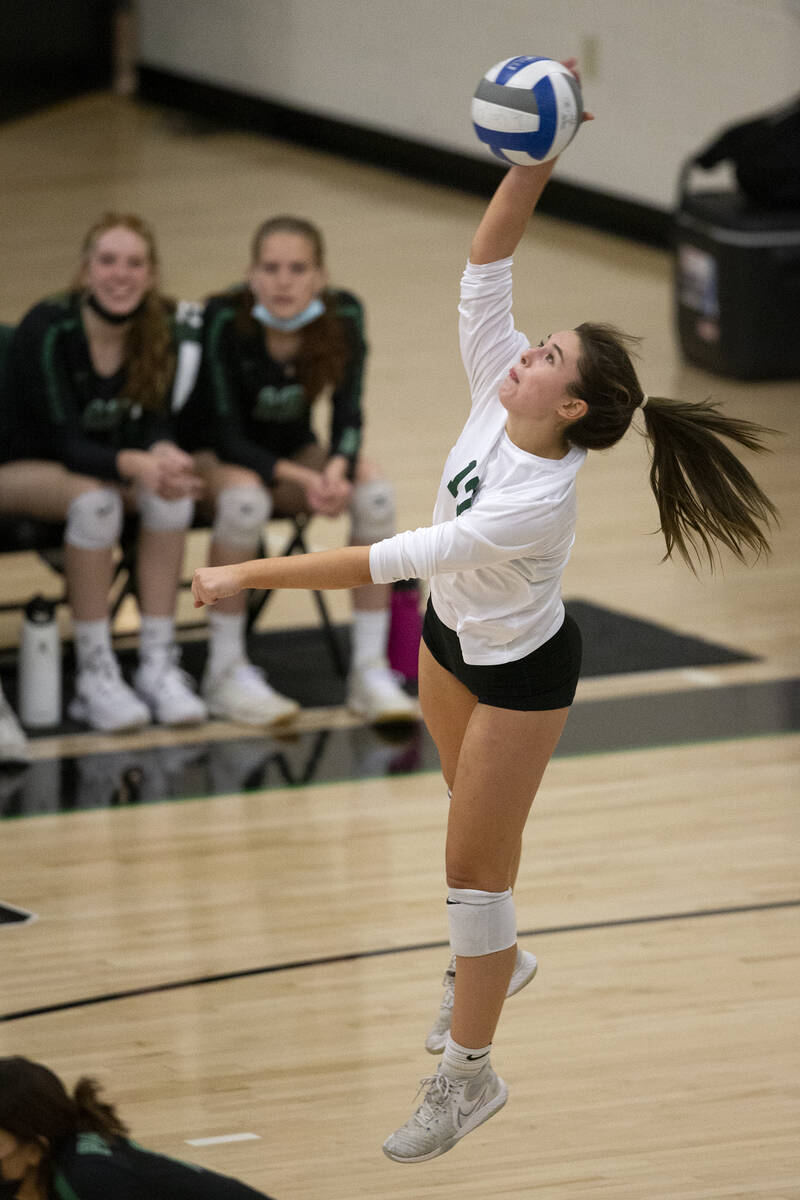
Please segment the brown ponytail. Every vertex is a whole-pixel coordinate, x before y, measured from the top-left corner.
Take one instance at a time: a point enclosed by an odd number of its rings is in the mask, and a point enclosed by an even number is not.
[[[705,558],[713,571],[718,546],[725,546],[742,562],[749,551],[757,558],[771,549],[764,529],[777,522],[777,510],[746,467],[722,441],[723,437],[754,452],[764,452],[767,448],[763,440],[765,434],[776,432],[749,421],[724,415],[712,401],[691,403],[661,398],[649,398],[643,416],[651,453],[650,483],[657,502],[668,558],[675,547],[690,568]]]
[[[73,1100],[77,1113],[79,1132],[96,1132],[107,1138],[124,1137],[128,1135],[128,1128],[119,1117],[112,1105],[100,1099],[101,1088],[94,1079],[84,1076],[79,1079],[74,1089]]]
[[[725,438],[751,451],[766,451],[764,436],[775,432],[748,420],[727,416],[711,401],[692,403],[650,396],[642,413],[651,455],[650,483],[658,505],[661,529],[666,543],[666,558],[676,550],[693,571],[706,558],[712,571],[721,545],[744,562],[749,551],[757,557],[770,551],[765,529],[777,521],[777,511],[749,471],[721,439]],[[645,398],[627,349],[639,341],[608,325],[585,323],[575,329],[581,339],[577,381],[567,390],[587,403],[587,413],[568,428],[571,444],[587,449],[604,449],[616,444],[629,427],[635,411],[641,407]]]

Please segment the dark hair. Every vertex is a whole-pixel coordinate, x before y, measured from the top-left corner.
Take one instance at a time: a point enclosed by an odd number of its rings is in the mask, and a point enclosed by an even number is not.
[[[175,307],[174,301],[165,299],[155,284],[147,293],[140,309],[131,319],[126,333],[125,352],[126,370],[125,387],[126,395],[147,410],[159,412],[165,410],[167,394],[172,384],[176,360],[169,314]],[[102,235],[115,228],[124,228],[137,235],[146,244],[151,268],[157,273],[159,266],[159,257],[154,231],[143,219],[133,214],[110,211],[102,215],[86,233],[81,250],[81,264],[84,269]],[[82,271],[75,281],[75,288],[82,288]]]
[[[712,570],[720,546],[726,547],[743,562],[748,550],[758,556],[769,552],[769,543],[763,528],[777,521],[777,511],[748,470],[722,441],[723,437],[753,451],[765,451],[764,435],[775,432],[748,420],[727,416],[710,400],[693,403],[649,396],[642,413],[651,456],[650,484],[657,502],[667,558],[676,550],[691,568],[706,558]],[[612,447],[629,428],[634,413],[645,398],[628,350],[640,341],[608,324],[583,323],[576,328],[582,346],[578,358],[578,380],[569,386],[568,393],[586,401],[587,413],[568,428],[569,442],[586,450]]]
[[[95,1132],[108,1139],[127,1135],[127,1128],[117,1115],[113,1106],[100,1100],[100,1088],[92,1078],[80,1077],[71,1097],[58,1076],[43,1065],[20,1056],[0,1057],[0,1127],[24,1143],[38,1143],[44,1152],[39,1171],[41,1186],[48,1187],[52,1174],[52,1151],[63,1138],[82,1132]]]
[[[325,313],[300,330],[300,349],[296,363],[297,377],[311,400],[316,399],[326,386],[339,384],[344,377],[351,351],[343,324],[333,309],[333,297],[323,292],[321,298],[325,305]],[[318,227],[306,219],[287,215],[278,215],[263,222],[255,232],[251,245],[251,263],[258,263],[262,243],[274,233],[288,233],[304,237],[311,246],[315,267],[325,269],[325,248],[323,236]],[[263,331],[250,314],[254,299],[249,289],[245,290],[237,324],[240,329],[263,336]]]

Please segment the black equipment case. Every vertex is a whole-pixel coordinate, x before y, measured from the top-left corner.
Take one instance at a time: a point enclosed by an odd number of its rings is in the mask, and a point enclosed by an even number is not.
[[[718,374],[743,379],[782,379],[800,377],[800,209],[763,207],[738,191],[689,191],[689,181],[695,159],[683,169],[673,229],[676,323],[681,349],[687,361]]]

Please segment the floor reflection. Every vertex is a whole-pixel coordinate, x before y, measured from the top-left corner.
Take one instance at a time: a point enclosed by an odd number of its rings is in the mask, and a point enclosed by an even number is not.
[[[316,732],[215,740],[196,744],[120,749],[113,752],[37,761],[22,767],[0,767],[0,818],[114,807],[307,784],[439,770],[438,756],[427,730],[420,724],[412,727],[324,729]],[[556,752],[558,757],[790,732],[800,730],[800,679],[787,680],[577,702]]]
[[[325,730],[281,738],[248,738],[184,745],[128,749],[69,758],[33,762],[24,768],[0,770],[0,818],[131,805],[307,783],[371,777],[438,768],[438,759],[431,740],[421,725],[392,732],[367,727],[341,730]]]

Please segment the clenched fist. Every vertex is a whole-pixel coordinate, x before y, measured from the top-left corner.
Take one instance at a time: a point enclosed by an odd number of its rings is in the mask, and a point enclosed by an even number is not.
[[[220,600],[236,594],[243,589],[240,580],[239,564],[233,564],[224,566],[199,568],[194,571],[192,582],[192,592],[194,599],[194,606],[198,608],[207,605],[212,605]]]

